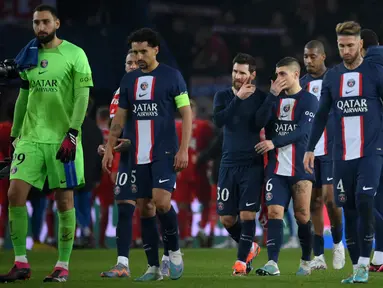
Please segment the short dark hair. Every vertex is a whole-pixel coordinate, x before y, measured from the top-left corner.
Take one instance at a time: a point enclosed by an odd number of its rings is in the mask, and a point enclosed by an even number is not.
[[[285,66],[294,66],[298,68],[300,72],[301,67],[298,60],[296,58],[292,57],[286,57],[277,62],[276,67],[277,68]]]
[[[140,29],[135,31],[130,34],[128,38],[128,44],[131,45],[131,43],[136,42],[147,42],[149,47],[159,47],[160,45],[160,38],[159,34],[155,31],[149,28],[142,28]]]
[[[54,7],[50,5],[45,4],[41,4],[39,5],[35,8],[33,12],[38,12],[49,11],[52,15],[54,18],[58,18],[58,16],[57,9]]]
[[[325,54],[325,50],[324,45],[321,41],[317,40],[312,40],[308,42],[305,46],[305,48],[310,49],[317,49],[319,53]]]
[[[253,73],[256,69],[256,61],[254,57],[248,54],[244,53],[239,53],[234,57],[233,61],[233,65],[236,63],[241,64],[245,64],[249,65],[249,69],[250,73]]]
[[[379,40],[377,35],[373,30],[369,29],[363,29],[361,32],[361,38],[363,41],[363,49],[367,50],[370,46],[378,46],[379,44]]]

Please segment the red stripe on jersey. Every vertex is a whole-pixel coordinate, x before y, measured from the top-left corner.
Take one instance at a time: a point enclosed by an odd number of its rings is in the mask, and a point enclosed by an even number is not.
[[[136,78],[134,88],[134,99],[137,100],[137,96],[138,82],[139,78]]]
[[[282,99],[280,99],[279,102],[277,112],[277,118],[279,118],[280,114],[280,108],[282,104]]]
[[[360,116],[360,134],[361,138],[360,149],[360,157],[363,157],[364,153],[364,116]],[[363,93],[363,78],[361,73],[359,73],[359,96],[361,97]]]
[[[341,124],[342,140],[342,148],[343,152],[342,159],[345,160],[346,158],[346,152],[345,129],[344,119],[342,116],[341,120]],[[343,74],[341,75],[340,84],[339,93],[340,97],[343,97],[343,88],[344,80],[344,76]]]
[[[343,86],[344,80],[344,76],[342,73],[340,81],[339,94],[341,98],[343,95]]]
[[[138,122],[136,119],[135,123],[135,127],[136,143],[135,160],[135,164],[138,164],[138,152],[139,148],[138,150],[139,144],[139,131]]]
[[[328,140],[327,129],[325,126],[324,133],[324,152],[326,156],[328,153]]]
[[[292,109],[291,116],[291,121],[294,121],[295,111],[296,107],[298,103],[298,101],[294,101],[294,105]]]
[[[359,73],[359,96],[362,96],[363,94],[363,84],[362,86],[363,80],[362,82],[363,78],[361,73]]]
[[[307,91],[310,92],[310,88],[311,82],[308,82],[307,87]]]
[[[278,156],[278,152],[279,148],[276,148],[275,151],[276,163],[274,173],[276,174],[278,170],[279,165]]]
[[[154,91],[155,87],[156,77],[153,77],[151,88],[151,95],[150,93],[151,98],[150,98],[153,102],[154,98]]]
[[[154,137],[154,120],[150,120],[150,125],[151,141],[151,145],[152,143],[150,150],[150,160],[152,163],[153,159],[153,154],[154,140],[155,142]],[[154,84],[154,79],[153,82]]]
[[[296,146],[294,143],[290,145],[292,145],[292,167],[291,176],[295,176],[295,167],[296,157],[295,159],[296,155]]]

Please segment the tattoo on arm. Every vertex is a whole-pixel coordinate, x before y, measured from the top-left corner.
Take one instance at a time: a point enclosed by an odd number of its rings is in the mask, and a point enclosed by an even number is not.
[[[119,137],[121,133],[123,128],[122,127],[121,125],[117,123],[118,124],[113,124],[111,127],[110,131],[112,136],[117,137]]]

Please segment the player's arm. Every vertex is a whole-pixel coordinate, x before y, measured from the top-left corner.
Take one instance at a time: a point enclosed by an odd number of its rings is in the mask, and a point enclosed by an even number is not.
[[[278,97],[275,96],[271,93],[269,93],[261,105],[256,112],[255,117],[255,126],[260,128],[260,129],[264,128],[271,119],[273,114],[273,108],[275,107]]]
[[[27,108],[29,92],[29,82],[26,77],[22,72],[20,75],[22,81],[18,97],[16,101],[14,113],[13,126],[12,124],[11,136],[12,138],[16,138],[20,136],[21,128],[23,123]]]
[[[213,121],[215,125],[219,128],[221,128],[229,122],[232,118],[235,113],[236,110],[242,100],[238,97],[236,95],[226,107],[225,102],[225,94],[221,92],[217,92],[214,97],[214,102]]]
[[[296,142],[310,133],[310,130],[312,126],[313,118],[318,108],[318,102],[315,96],[300,101],[307,101],[302,113],[298,122],[295,130],[290,133],[286,135],[275,136],[272,140],[275,148],[283,147]]]
[[[328,72],[325,76],[322,83],[321,97],[320,98],[318,111],[315,115],[313,122],[309,139],[307,149],[307,151],[312,152],[314,151],[315,147],[321,136],[324,130],[327,123],[332,104],[332,99],[330,85],[330,79],[328,76],[331,74]]]

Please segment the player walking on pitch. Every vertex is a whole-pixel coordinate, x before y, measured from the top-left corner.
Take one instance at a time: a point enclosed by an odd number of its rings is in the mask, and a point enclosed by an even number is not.
[[[240,53],[233,59],[232,78],[232,88],[217,92],[214,98],[214,123],[219,128],[223,127],[223,140],[222,157],[217,186],[217,210],[220,220],[234,241],[238,242],[237,260],[233,267],[233,276],[247,275],[251,270],[251,263],[260,251],[260,247],[253,240],[255,233],[255,221],[256,213],[260,207],[260,199],[263,182],[263,157],[258,155],[254,151],[254,145],[260,142],[260,132],[263,127],[256,120],[256,113],[266,98],[266,94],[255,87],[251,82],[255,80],[256,74],[256,66],[255,59],[248,54]]]
[[[109,171],[113,160],[113,149],[116,145],[117,139],[125,127],[123,138],[130,139],[133,147],[134,175],[128,175],[129,179],[117,179],[116,189],[132,194],[131,199],[135,198],[141,213],[142,238],[149,266],[145,274],[135,281],[150,281],[161,280],[163,277],[160,271],[158,248],[159,239],[156,216],[156,211],[164,233],[163,237],[169,247],[170,273],[170,279],[179,279],[183,273],[183,261],[179,245],[177,215],[171,204],[171,194],[175,188],[176,178],[176,172],[186,168],[188,164],[188,146],[190,141],[192,126],[192,114],[185,82],[179,71],[157,61],[156,57],[159,51],[160,42],[158,34],[150,29],[144,28],[132,33],[129,38],[132,49],[138,58],[139,69],[126,74],[121,81],[119,107],[113,120],[110,133],[103,160],[103,168]],[[182,135],[182,141],[179,148],[176,134],[174,113],[177,108],[183,120]],[[122,165],[127,165],[121,158],[120,170]],[[133,186],[130,178],[136,180]]]
[[[319,109],[315,117],[304,161],[306,171],[313,173],[315,155],[314,149],[326,125],[331,107],[334,107],[334,178],[335,200],[338,206],[343,207],[345,219],[345,230],[347,246],[353,266],[353,274],[341,283],[367,283],[369,275],[369,266],[374,234],[374,196],[377,192],[381,173],[383,146],[381,139],[382,124],[382,96],[380,92],[383,88],[383,67],[379,64],[364,60],[361,56],[362,42],[360,35],[361,29],[358,23],[351,21],[337,24],[336,30],[339,53],[344,62],[335,66],[327,72],[323,80]]]
[[[270,93],[261,109],[260,117],[265,121],[266,131],[266,137],[271,139],[263,141],[255,146],[257,152],[263,154],[270,151],[266,170],[265,201],[268,208],[268,229],[267,240],[268,260],[267,264],[255,272],[260,276],[273,276],[280,275],[278,264],[278,259],[283,237],[283,222],[284,212],[292,197],[295,217],[298,224],[298,236],[300,240],[302,252],[299,269],[296,274],[300,276],[309,275],[311,271],[310,262],[312,246],[312,238],[310,214],[310,204],[312,185],[314,179],[313,175],[305,173],[303,165],[303,158],[313,118],[318,106],[318,98],[301,88],[299,81],[300,71],[300,64],[295,58],[287,57],[279,61],[276,66],[277,79],[271,83]]]
[[[334,195],[332,182],[333,178],[333,171],[332,150],[334,134],[333,121],[330,119],[327,123],[325,130],[315,148],[315,180],[311,197],[311,217],[314,229],[314,241],[313,246],[314,258],[311,263],[311,268],[314,270],[327,269],[327,265],[324,257],[324,239],[323,235],[324,231],[323,208],[325,203],[331,223],[331,232],[334,244],[333,249],[333,265],[334,269],[342,269],[345,264],[345,251],[342,239],[343,235],[342,214],[342,209],[336,206],[334,200]],[[300,80],[301,87],[320,99],[323,78],[327,70],[325,63],[326,56],[322,42],[316,40],[312,40],[305,45],[304,52],[304,62],[307,72]]]
[[[8,274],[0,276],[0,282],[9,282],[28,279],[31,275],[31,271],[26,254],[26,240],[28,228],[28,217],[26,205],[27,196],[32,186],[42,189],[47,176],[50,188],[54,190],[57,203],[59,224],[58,235],[58,242],[59,257],[52,273],[44,279],[44,282],[65,282],[68,277],[68,266],[74,240],[76,224],[73,196],[73,189],[84,184],[84,166],[80,130],[87,110],[89,94],[89,87],[93,86],[90,66],[83,50],[70,42],[57,38],[56,30],[61,26],[55,8],[45,5],[40,5],[35,10],[33,17],[33,28],[39,44],[37,67],[21,72],[22,84],[15,109],[15,113],[11,136],[19,139],[16,145],[11,167],[10,182],[10,187],[8,192],[10,233],[15,253],[15,264]]]

